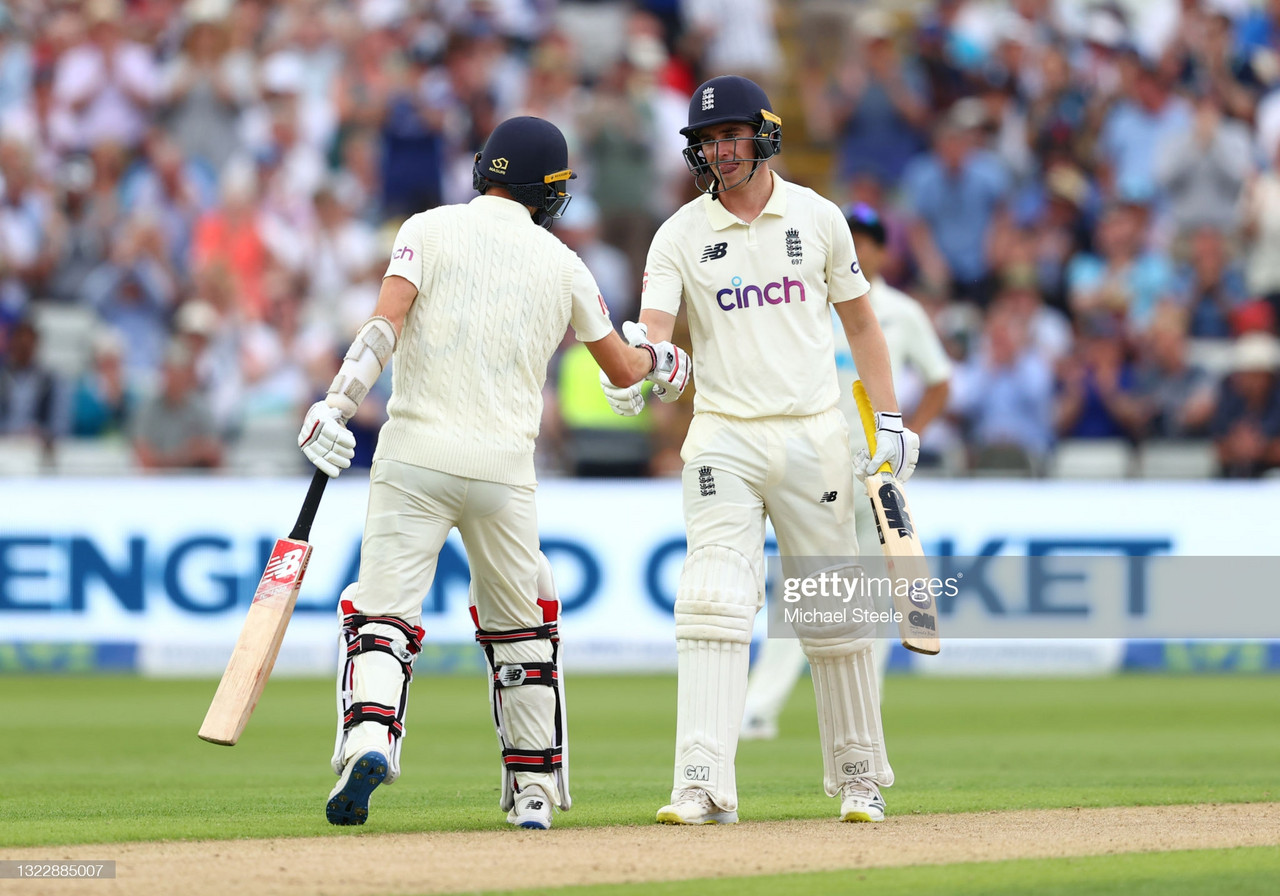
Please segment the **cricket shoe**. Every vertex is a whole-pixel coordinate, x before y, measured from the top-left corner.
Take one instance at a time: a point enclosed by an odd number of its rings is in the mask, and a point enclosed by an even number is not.
[[[368,809],[371,793],[385,780],[388,770],[388,760],[384,754],[374,749],[358,755],[347,763],[338,784],[331,793],[326,808],[326,815],[329,822],[335,825],[363,825],[368,817]]]
[[[707,791],[700,788],[685,788],[677,793],[671,804],[663,807],[656,813],[656,821],[665,824],[695,825],[710,824],[733,824],[738,822],[738,812],[722,810],[715,804]]]
[[[859,778],[845,782],[839,790],[842,798],[840,820],[844,822],[879,822],[884,820],[885,803],[877,785],[869,779]]]
[[[744,720],[738,739],[747,741],[756,740],[775,740],[778,736],[778,728],[776,723],[761,716],[751,716]]]
[[[552,825],[552,803],[542,788],[537,785],[530,785],[522,791],[507,816],[508,823],[522,828],[544,830],[550,829]]]

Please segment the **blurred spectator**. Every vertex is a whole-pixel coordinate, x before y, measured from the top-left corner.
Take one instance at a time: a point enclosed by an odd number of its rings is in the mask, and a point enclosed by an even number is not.
[[[913,157],[925,150],[929,113],[928,83],[917,67],[902,56],[894,43],[890,15],[878,9],[869,9],[860,14],[856,23],[861,46],[844,56],[825,90],[813,99],[825,98],[825,103],[811,103],[809,119],[838,136],[838,176],[845,181],[866,173],[888,187],[895,186]]]
[[[1104,214],[1095,236],[1095,253],[1081,253],[1070,261],[1067,270],[1069,304],[1073,314],[1078,317],[1104,312],[1125,316],[1133,327],[1140,329],[1145,326],[1157,302],[1168,295],[1172,286],[1172,267],[1163,256],[1143,249],[1142,209],[1132,203],[1113,204]]]
[[[446,51],[444,72],[429,73],[429,59],[420,49],[411,53],[408,70],[392,85],[382,110],[380,122],[382,150],[382,208],[388,216],[403,218],[441,203],[446,159],[446,120],[450,106],[481,90],[473,59],[465,42],[454,41]],[[471,139],[469,129],[463,141]]]
[[[125,12],[122,0],[85,0],[82,16],[88,29],[87,38],[70,49],[58,60],[53,93],[66,116],[67,130],[65,141],[73,149],[88,149],[104,142],[118,143],[131,149],[140,142],[159,91],[156,64],[148,47],[128,40],[122,32],[121,19]]]
[[[1277,371],[1280,367],[1280,344],[1270,334],[1252,333],[1241,338],[1235,347],[1232,373],[1224,381],[1219,391],[1212,429],[1222,475],[1233,478],[1254,477],[1280,464],[1280,390],[1277,386]]]
[[[57,213],[46,192],[36,180],[29,148],[12,140],[0,139],[0,326],[10,323],[25,314],[30,300],[38,295],[39,287],[51,269],[56,255],[51,233],[56,225]]]
[[[1247,259],[1247,290],[1254,295],[1280,294],[1280,144],[1278,144],[1268,166],[1251,178],[1243,193],[1243,229],[1248,248]]]
[[[193,361],[188,349],[175,342],[166,350],[160,392],[140,407],[132,432],[135,453],[140,467],[148,471],[189,468],[213,468],[221,464],[222,451],[207,404],[197,390]]]
[[[1204,434],[1214,409],[1214,382],[1206,371],[1189,363],[1187,356],[1187,320],[1184,312],[1169,305],[1162,305],[1141,342],[1140,362],[1136,374],[1135,393],[1139,400],[1141,409],[1142,435],[1167,440]]]
[[[912,217],[911,240],[914,253],[927,281],[943,275],[949,279],[953,296],[983,303],[990,297],[987,245],[988,231],[1008,200],[1010,185],[1007,171],[996,157],[975,145],[975,130],[981,123],[981,107],[960,105],[935,131],[933,151],[914,160],[904,174],[903,188],[907,209]],[[944,263],[939,271],[937,258]]]
[[[244,382],[242,343],[243,320],[236,310],[234,299],[230,294],[230,279],[220,267],[209,267],[199,273],[194,295],[181,304],[174,316],[174,329],[177,339],[191,356],[198,388],[207,402],[215,430],[223,438],[234,438],[242,427]]]
[[[44,368],[37,360],[38,333],[32,322],[23,319],[11,329],[0,369],[0,434],[35,436],[40,440],[47,456],[52,453],[55,440],[67,434],[70,427],[70,397],[66,385],[52,372]]]
[[[99,265],[84,279],[83,294],[85,303],[96,310],[103,322],[121,333],[128,348],[126,369],[129,380],[137,385],[150,385],[151,376],[159,367],[168,339],[168,319],[175,295],[175,286],[166,267],[157,231],[153,224],[144,219],[131,222],[112,251],[111,257]]]
[[[1101,160],[1109,164],[1113,186],[1127,185],[1130,190],[1150,195],[1155,192],[1157,163],[1161,149],[1192,130],[1192,114],[1186,101],[1172,93],[1158,71],[1152,65],[1142,65],[1133,84],[1122,83],[1120,97],[1105,119],[1097,147]],[[1216,129],[1217,122],[1206,117],[1198,130]]]
[[[650,242],[662,215],[668,210],[663,188],[673,158],[682,159],[673,139],[684,145],[678,126],[671,130],[677,113],[687,121],[687,101],[674,97],[656,81],[656,59],[633,53],[616,63],[598,86],[592,104],[582,114],[580,129],[591,177],[591,194],[600,212],[603,239],[625,251],[633,271],[643,271]]]
[[[17,24],[7,7],[0,7],[0,121],[6,121],[9,115],[26,103],[31,91],[35,72],[35,61],[31,46],[18,32]]]
[[[92,162],[86,156],[73,156],[60,165],[55,181],[60,216],[50,234],[56,245],[57,260],[47,284],[50,297],[68,303],[82,301],[84,280],[106,257],[114,226],[114,208],[105,207],[89,192],[95,178]]]
[[[1227,338],[1231,336],[1231,317],[1235,311],[1247,299],[1243,273],[1240,268],[1230,257],[1226,240],[1217,228],[1206,226],[1198,229],[1192,234],[1188,243],[1188,258],[1180,272],[1175,290],[1190,316],[1189,333],[1192,338]]]
[[[1060,381],[1055,412],[1055,429],[1062,438],[1136,438],[1141,431],[1143,420],[1142,409],[1136,393],[1136,373],[1127,356],[1128,350],[1120,320],[1105,312],[1094,312],[1083,317],[1080,322],[1076,351],[1061,363],[1059,377]]]
[[[240,311],[251,319],[259,319],[265,311],[265,300],[262,280],[269,258],[260,228],[259,214],[256,204],[259,186],[253,164],[243,159],[237,159],[223,169],[220,189],[221,205],[206,212],[198,219],[193,236],[192,262],[197,275],[205,268],[215,265],[225,269],[232,277],[232,293],[237,297]]]
[[[1027,344],[1024,328],[1014,315],[1001,308],[993,308],[986,321],[984,345],[971,360],[957,368],[952,383],[950,411],[966,425],[970,446],[979,454],[988,449],[1015,448],[1036,464],[1046,456],[1054,440],[1051,412],[1053,379],[1049,364]]]
[[[92,367],[78,379],[73,398],[73,415],[72,434],[77,437],[99,437],[123,434],[127,428],[128,421],[138,404],[139,390],[133,386],[125,375],[123,360],[126,347],[118,331],[107,329],[99,332],[94,339]]]
[[[1196,227],[1205,226],[1224,231],[1233,231],[1238,219],[1240,194],[1250,169],[1252,148],[1247,127],[1240,122],[1223,117],[1219,97],[1211,91],[1207,91],[1196,100],[1192,126],[1188,131],[1174,135],[1156,151],[1156,176],[1169,201],[1169,211],[1176,233],[1185,233]]]
[[[168,63],[163,73],[160,120],[186,158],[203,161],[215,171],[220,169],[239,147],[237,127],[241,109],[253,98],[254,84],[246,78],[247,72],[228,56],[230,46],[224,0],[197,0],[186,3],[185,30],[181,52]]]
[[[698,81],[723,73],[732,73],[751,78],[769,92],[772,80],[782,61],[776,30],[774,0],[682,0],[681,9],[691,36],[698,44],[704,70]]]
[[[590,196],[581,194],[573,197],[563,215],[554,224],[553,232],[582,259],[594,276],[611,318],[616,321],[635,320],[639,312],[639,281],[634,274],[624,252],[600,239],[599,211]]]

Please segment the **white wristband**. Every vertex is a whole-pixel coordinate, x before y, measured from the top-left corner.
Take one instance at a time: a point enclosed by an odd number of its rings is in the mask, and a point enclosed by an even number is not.
[[[354,416],[359,405],[380,376],[395,347],[396,335],[394,327],[386,317],[374,316],[364,323],[347,351],[342,364],[329,389],[325,400],[328,405],[337,409],[345,421]]]

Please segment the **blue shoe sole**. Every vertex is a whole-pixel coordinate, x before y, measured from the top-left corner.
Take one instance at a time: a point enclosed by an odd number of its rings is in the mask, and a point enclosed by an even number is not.
[[[387,759],[383,754],[372,750],[357,758],[345,784],[339,792],[330,798],[326,806],[326,817],[332,825],[363,825],[368,817],[368,806],[372,792],[384,781],[387,773]]]

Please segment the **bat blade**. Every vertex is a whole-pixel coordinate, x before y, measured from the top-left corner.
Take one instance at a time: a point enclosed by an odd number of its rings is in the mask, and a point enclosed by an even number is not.
[[[199,732],[199,738],[212,743],[231,746],[237,743],[261,695],[275,662],[298,596],[312,550],[306,541],[293,538],[283,538],[277,540],[258,586],[238,639]]]
[[[934,596],[929,589],[930,573],[905,495],[895,477],[887,473],[878,473],[867,477],[866,485],[875,516],[878,534],[895,586],[892,591],[894,608],[898,616],[899,634],[904,647],[920,654],[935,655],[940,651],[937,624],[937,609]],[[900,587],[898,583],[905,580],[907,587]]]

